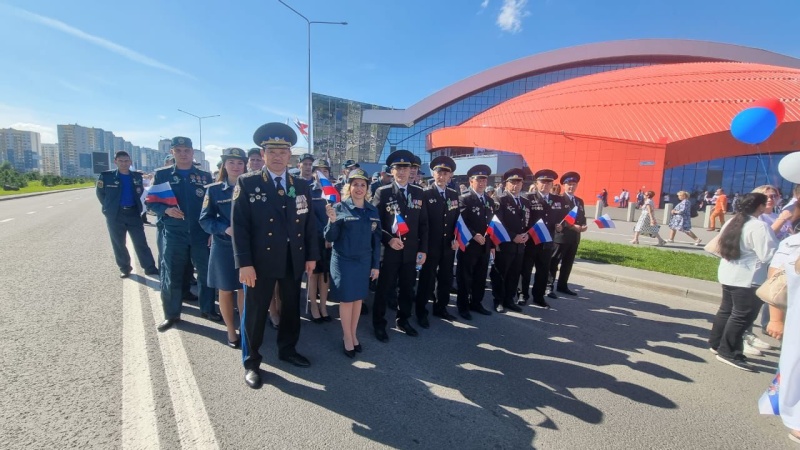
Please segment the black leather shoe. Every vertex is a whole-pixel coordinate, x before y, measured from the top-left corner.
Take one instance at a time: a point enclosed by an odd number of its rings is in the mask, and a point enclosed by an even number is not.
[[[519,299],[516,304],[519,306],[525,306],[527,303],[527,299]]]
[[[194,302],[198,301],[198,296],[190,292],[186,293],[188,294],[185,294],[183,299],[181,300],[184,302]]]
[[[346,349],[346,345],[344,348],[344,354],[351,359],[355,357],[356,351],[355,349],[350,350]]]
[[[505,309],[506,309],[517,312],[522,312],[522,308],[510,302],[510,303],[503,305]]]
[[[558,297],[558,295],[552,290],[551,290],[546,294],[549,298],[553,299],[557,299]]]
[[[470,312],[468,311],[459,311],[459,316],[466,320],[472,320],[472,316]]]
[[[578,295],[576,292],[572,291],[568,288],[567,287],[563,287],[563,288],[560,287],[556,289],[558,292],[573,296],[577,296]]]
[[[202,313],[201,316],[206,319],[213,321],[218,322],[222,321],[222,317],[218,314],[215,312],[212,312],[208,313]]]
[[[146,269],[145,272],[146,275],[159,275],[160,273],[158,269],[159,268],[153,267]]]
[[[310,321],[317,324],[320,324],[324,322],[323,318],[321,316],[316,318],[315,318],[312,316],[314,315],[309,313],[309,317],[308,315]]]
[[[234,341],[227,340],[227,345],[231,348],[235,349],[239,349],[241,346],[241,337],[239,337]]]
[[[289,355],[285,356],[279,356],[280,360],[288,362],[298,367],[310,367],[310,362],[307,358],[297,353]]]
[[[456,317],[450,314],[446,311],[436,311],[432,312],[433,316],[441,318],[447,321],[451,321],[456,320]]]
[[[119,278],[123,278],[122,279],[130,277],[131,271],[127,271],[121,270],[119,276]]]
[[[396,320],[396,327],[403,332],[409,336],[414,337],[418,336],[418,332],[413,328],[407,320]]]
[[[551,308],[549,304],[543,298],[539,299],[534,299],[533,304],[534,306],[546,309],[550,309]]]
[[[355,352],[359,353],[363,352],[363,346],[362,348],[361,344],[356,344],[354,347]]]
[[[429,320],[426,315],[423,317],[417,319],[419,326],[425,329],[428,329],[430,326]]]
[[[332,322],[332,319],[330,315],[326,315],[328,316],[321,316],[321,319],[325,322]]]
[[[157,330],[160,332],[163,332],[171,328],[181,320],[178,318],[174,318],[172,319],[167,319],[157,326]]]
[[[374,330],[376,339],[381,342],[388,342],[389,338],[385,328],[381,327],[382,328],[377,328]]]
[[[244,377],[246,384],[250,387],[254,389],[259,389],[262,385],[261,378],[257,370],[247,370]]]
[[[485,309],[481,304],[470,307],[470,311],[476,312],[483,315],[487,315],[487,316],[492,314],[490,310]]]

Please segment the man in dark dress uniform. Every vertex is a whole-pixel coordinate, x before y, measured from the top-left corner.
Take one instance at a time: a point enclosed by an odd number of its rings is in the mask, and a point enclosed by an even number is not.
[[[438,156],[429,163],[435,182],[423,191],[423,207],[427,210],[428,222],[428,249],[426,261],[420,272],[416,298],[416,311],[418,322],[422,328],[429,328],[427,303],[436,285],[436,298],[433,308],[433,315],[448,320],[456,319],[447,312],[453,276],[453,268],[457,244],[454,239],[455,224],[459,214],[458,193],[447,186],[456,168],[455,160],[447,156]]]
[[[409,319],[415,296],[414,289],[416,278],[415,265],[424,265],[428,246],[428,224],[427,209],[423,207],[423,192],[420,187],[410,184],[410,166],[414,155],[406,150],[398,150],[388,155],[386,163],[391,169],[395,181],[391,184],[378,189],[371,203],[378,208],[383,234],[384,251],[373,308],[373,322],[376,338],[383,343],[389,340],[385,328],[387,323],[385,317],[387,298],[394,287],[399,285],[398,308],[396,322],[396,327],[410,336],[418,336],[417,331],[410,325]],[[398,229],[399,216],[405,223],[409,231],[401,235]]]
[[[143,211],[143,207],[140,199],[143,192],[142,172],[130,171],[131,161],[129,154],[124,151],[117,151],[113,162],[117,165],[117,170],[109,170],[101,173],[96,184],[96,194],[102,206],[102,211],[106,218],[106,222],[111,240],[116,262],[120,272],[120,278],[127,278],[131,272],[131,258],[126,246],[126,236],[130,234],[138,260],[147,275],[155,275],[159,274],[151,251],[148,245],[144,231],[144,223],[140,217]]]
[[[496,208],[496,204],[485,192],[487,182],[491,169],[485,165],[477,165],[468,170],[467,174],[470,178],[470,189],[459,198],[460,214],[472,237],[466,246],[466,250],[457,254],[458,261],[456,274],[458,287],[457,302],[459,315],[466,320],[472,320],[470,310],[486,316],[492,313],[481,305],[485,292],[485,283],[489,262],[490,254],[493,250],[492,242],[485,235],[487,229]]]
[[[502,312],[505,308],[518,312],[523,311],[514,301],[526,246],[529,236],[527,232],[530,228],[531,212],[531,205],[527,199],[520,197],[524,175],[522,169],[514,168],[505,172],[503,176],[505,187],[498,199],[497,217],[508,233],[512,241],[499,244],[495,254],[495,260],[492,279],[492,288],[495,311]]]
[[[421,164],[421,159],[418,155],[413,155],[413,159],[411,163],[411,169],[409,179],[409,183],[416,185],[419,185],[419,176]]]
[[[348,176],[350,171],[361,166],[358,163],[351,159],[349,159],[342,163],[342,168],[340,176],[341,176],[340,180],[336,183],[334,185],[339,192],[341,193],[345,184],[347,183]]]
[[[378,188],[382,186],[390,184],[392,180],[390,173],[390,170],[388,166],[384,165],[381,170],[378,180],[374,181],[370,186],[370,193],[373,197]]]
[[[553,182],[557,177],[557,173],[549,169],[541,169],[534,174],[535,185],[536,189],[526,195],[531,204],[531,225],[542,219],[551,236],[562,230],[561,222],[566,212],[562,212],[563,201],[560,196],[550,194]],[[527,244],[522,275],[522,287],[523,295],[527,293],[530,281],[532,268],[535,268],[534,282],[531,291],[532,302],[536,306],[544,308],[551,308],[544,298],[548,281],[553,247],[553,242],[535,244],[531,238]],[[527,302],[524,298],[517,303],[522,306]]]
[[[563,230],[554,236],[554,250],[550,267],[550,289],[547,295],[551,298],[558,298],[554,291],[573,296],[578,295],[568,288],[568,282],[582,234],[588,229],[586,221],[584,200],[574,196],[581,176],[576,172],[568,172],[561,176],[561,183],[564,189],[562,197],[564,215],[566,216],[574,207],[578,207],[576,223],[572,225],[562,221]],[[558,277],[556,282],[556,274],[558,270]]]
[[[311,183],[315,182],[314,181],[313,173],[313,165],[315,158],[310,153],[306,153],[300,156],[297,166],[297,168],[300,172],[298,177]]]
[[[303,273],[312,273],[319,255],[315,218],[311,214],[311,196],[309,182],[287,174],[287,168],[291,155],[290,147],[296,143],[297,136],[290,126],[280,123],[267,123],[254,132],[254,142],[264,148],[265,167],[260,172],[250,172],[239,177],[233,195],[233,209],[232,220],[234,257],[240,280],[245,286],[245,303],[242,321],[242,354],[246,383],[253,388],[261,387],[259,368],[262,358],[259,352],[267,319],[270,300],[276,284],[279,286],[282,303],[277,340],[279,359],[301,367],[309,366],[310,362],[296,351],[300,330],[300,281]]]

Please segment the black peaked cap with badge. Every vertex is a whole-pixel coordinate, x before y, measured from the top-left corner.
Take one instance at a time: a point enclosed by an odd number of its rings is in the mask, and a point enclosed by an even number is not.
[[[297,135],[293,129],[287,124],[279,122],[271,122],[261,126],[254,132],[253,139],[255,144],[263,148],[289,148],[293,146],[297,143]]]
[[[435,158],[428,164],[432,172],[440,170],[448,170],[453,173],[456,169],[456,163],[452,158],[448,156],[443,155]]]
[[[503,182],[519,180],[524,180],[524,171],[520,168],[512,168],[504,173],[503,178]]]
[[[576,183],[580,181],[581,177],[580,176],[577,172],[571,171],[572,172],[567,172],[563,174],[560,180],[561,185],[574,182]]]
[[[483,177],[487,178],[491,173],[491,168],[486,165],[481,164],[471,167],[467,172],[468,177]]]
[[[222,151],[221,158],[223,163],[228,159],[234,158],[235,159],[239,159],[247,163],[248,161],[248,157],[242,149],[233,147],[231,148],[227,148]]]
[[[416,155],[413,155],[413,160],[411,164],[414,167],[421,167],[422,162],[420,157]]]
[[[315,159],[313,155],[308,153],[305,153],[300,157],[298,161],[301,162],[307,160],[307,159],[312,161],[312,164],[315,160]]]
[[[351,159],[348,159],[342,163],[342,167],[348,169],[361,167],[358,163]]]
[[[191,148],[193,148],[192,142],[190,138],[179,136],[177,136],[172,138],[171,143],[171,147],[169,148],[173,148],[181,146]]]
[[[395,166],[411,166],[414,160],[414,156],[413,153],[407,150],[396,150],[388,155],[386,161],[386,165],[390,167]]]
[[[541,169],[534,174],[534,179],[537,181],[553,181],[558,179],[558,174],[554,171],[550,169]]]

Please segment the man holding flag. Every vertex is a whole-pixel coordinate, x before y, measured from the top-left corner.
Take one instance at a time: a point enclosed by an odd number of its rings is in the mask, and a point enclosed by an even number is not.
[[[460,213],[468,232],[472,237],[467,244],[464,250],[459,252],[457,256],[458,263],[456,273],[458,287],[457,302],[459,315],[466,320],[472,320],[471,311],[484,315],[491,315],[491,312],[482,306],[486,285],[485,281],[490,257],[493,247],[492,241],[485,236],[496,207],[495,201],[485,194],[487,183],[491,170],[488,166],[480,164],[471,168],[466,172],[469,177],[470,189],[459,197]]]
[[[428,248],[428,221],[427,210],[424,206],[423,192],[420,187],[410,184],[410,167],[414,156],[409,150],[396,150],[387,157],[386,163],[390,168],[395,181],[391,184],[378,188],[372,202],[378,209],[381,221],[384,250],[373,307],[373,322],[376,338],[382,342],[388,341],[385,314],[387,306],[387,298],[399,284],[398,308],[396,320],[397,328],[410,336],[417,336],[418,332],[410,325],[409,320],[415,296],[414,289],[416,278],[415,265],[424,265]]]
[[[563,207],[562,211],[569,209],[569,213],[563,218],[561,231],[555,234],[553,252],[550,267],[548,298],[558,298],[554,291],[573,296],[578,295],[568,288],[568,281],[574,262],[581,236],[587,229],[584,201],[575,195],[581,176],[576,172],[568,172],[563,174],[560,180],[565,192],[562,197]],[[557,283],[555,280],[558,271]]]
[[[422,328],[429,328],[427,305],[436,285],[436,296],[432,315],[450,321],[456,318],[447,312],[453,276],[453,268],[457,243],[454,239],[454,231],[459,213],[458,192],[447,187],[456,168],[455,160],[447,156],[438,156],[429,163],[434,177],[434,183],[423,191],[423,206],[427,211],[429,229],[427,258],[420,272],[416,298],[416,313],[418,322]]]
[[[492,232],[492,240],[497,246],[494,266],[491,275],[491,282],[494,299],[494,307],[497,312],[502,312],[506,309],[518,312],[522,311],[521,307],[515,304],[514,299],[523,262],[526,243],[529,239],[527,231],[531,225],[531,206],[528,200],[520,197],[524,175],[522,169],[514,168],[503,173],[504,189],[498,200],[499,205],[495,217],[506,232],[507,241],[502,241],[499,237],[503,234]],[[490,226],[490,230],[497,229]]]
[[[530,284],[531,272],[535,268],[534,282],[531,291],[532,302],[536,306],[549,309],[550,305],[544,299],[548,281],[553,245],[549,238],[562,230],[561,222],[564,217],[561,197],[551,193],[553,181],[558,177],[555,171],[548,169],[541,169],[534,174],[535,190],[528,194],[527,198],[531,204],[531,220],[535,228],[541,219],[540,227],[546,228],[546,230],[540,230],[537,236],[546,234],[548,239],[542,239],[538,244],[534,238],[527,242],[521,276],[522,284],[521,288],[523,299],[519,301],[517,305],[524,305],[527,301]]]
[[[146,201],[148,208],[155,212],[164,229],[161,280],[161,299],[165,319],[158,327],[158,331],[165,331],[180,321],[182,297],[182,288],[187,263],[190,259],[198,273],[197,279],[201,316],[212,321],[222,321],[221,316],[215,311],[213,290],[207,286],[207,274],[209,254],[209,236],[200,226],[199,217],[205,195],[205,185],[213,182],[211,174],[195,167],[193,163],[194,152],[191,139],[183,137],[172,138],[171,149],[176,165],[159,169],[155,172],[154,180]],[[171,195],[176,202],[167,202],[160,200]],[[163,192],[160,196],[153,195],[159,191]],[[165,194],[169,190],[173,194]]]

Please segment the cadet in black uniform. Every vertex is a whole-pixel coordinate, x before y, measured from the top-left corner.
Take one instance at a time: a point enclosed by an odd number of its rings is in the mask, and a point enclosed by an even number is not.
[[[290,147],[298,140],[295,132],[287,125],[280,123],[269,123],[260,127],[254,134],[254,141],[263,147],[266,166],[259,172],[253,172],[240,176],[233,194],[233,213],[232,217],[234,257],[238,268],[240,281],[245,284],[245,302],[242,323],[242,353],[246,384],[254,389],[261,386],[259,368],[262,358],[259,352],[267,319],[269,302],[276,284],[280,286],[282,304],[277,339],[279,359],[301,367],[309,366],[310,362],[296,351],[300,330],[300,287],[302,274],[312,272],[319,257],[316,222],[311,212],[310,186],[308,182],[286,173],[291,156]]]
[[[418,155],[413,155],[413,159],[411,163],[411,168],[409,178],[409,183],[416,185],[419,185],[419,173],[421,165],[421,159]]]
[[[467,320],[472,320],[471,311],[490,316],[491,312],[482,306],[482,302],[485,291],[485,283],[489,262],[490,254],[494,251],[492,241],[484,236],[496,208],[496,204],[485,192],[487,182],[491,169],[485,165],[477,165],[468,170],[470,189],[459,197],[460,213],[472,237],[463,252],[459,252],[457,256],[458,261],[456,273],[458,287],[457,304],[460,316]]]
[[[223,162],[216,182],[208,185],[199,219],[200,225],[212,238],[208,267],[208,286],[219,290],[219,299],[220,311],[227,328],[227,343],[232,348],[240,348],[241,340],[236,332],[239,321],[235,321],[234,308],[234,292],[240,313],[244,310],[244,295],[235,265],[231,236],[233,232],[231,225],[232,194],[239,176],[246,172],[247,157],[243,149],[237,148],[228,148],[223,150],[221,157]]]
[[[505,183],[504,189],[498,199],[498,206],[496,214],[512,240],[510,242],[500,243],[495,253],[494,274],[492,278],[492,288],[495,311],[502,312],[505,308],[519,312],[523,309],[516,305],[514,299],[523,262],[526,244],[529,238],[528,231],[531,225],[531,205],[527,199],[520,197],[524,175],[522,169],[514,168],[505,172],[503,176]]]
[[[429,328],[427,303],[436,286],[436,297],[433,309],[433,315],[448,320],[456,319],[447,312],[453,276],[453,268],[457,246],[454,236],[455,224],[459,215],[458,194],[447,186],[456,168],[455,160],[447,156],[438,156],[429,163],[435,182],[423,191],[423,205],[427,211],[429,231],[428,236],[428,250],[426,260],[420,272],[416,296],[416,313],[419,325],[424,328]]]
[[[381,170],[378,180],[373,182],[370,186],[370,192],[371,196],[374,196],[377,189],[382,186],[390,184],[392,180],[390,173],[390,170],[388,166],[384,165]]]
[[[334,184],[338,191],[341,193],[344,186],[347,182],[349,173],[352,169],[358,168],[361,166],[353,160],[349,159],[342,163],[341,178],[338,182]]]
[[[541,169],[534,174],[536,190],[527,194],[527,198],[530,202],[532,212],[531,225],[542,219],[552,237],[562,229],[561,221],[566,213],[562,211],[562,198],[551,193],[553,181],[558,177],[555,171],[548,169]],[[531,274],[531,268],[535,268],[534,282],[531,291],[532,302],[536,306],[544,308],[551,308],[544,298],[549,277],[550,265],[553,249],[553,243],[549,242],[536,245],[531,238],[527,244],[522,277],[522,292],[528,291]],[[518,305],[524,305],[526,300],[519,300]]]
[[[299,178],[303,179],[310,182],[314,182],[313,171],[313,164],[315,160],[314,156],[308,153],[304,153],[299,159],[297,166],[297,170],[299,170]]]
[[[398,328],[410,336],[417,336],[417,332],[408,321],[414,299],[414,286],[416,279],[415,265],[424,265],[428,246],[428,224],[427,211],[423,206],[423,192],[420,187],[410,184],[410,165],[413,159],[413,154],[406,150],[396,150],[387,157],[386,165],[390,166],[395,180],[392,184],[378,188],[372,202],[377,208],[380,215],[383,234],[384,253],[373,308],[373,322],[376,338],[382,342],[387,342],[385,311],[390,290],[399,284],[398,308],[396,322]],[[405,235],[401,235],[392,229],[397,220],[395,216],[401,216],[409,230]]]
[[[102,211],[106,218],[106,222],[111,240],[116,262],[120,272],[120,278],[127,278],[131,272],[131,258],[126,246],[126,235],[130,234],[138,260],[147,275],[155,275],[159,273],[151,251],[147,243],[144,231],[144,223],[140,217],[143,211],[143,207],[140,198],[143,192],[143,184],[142,173],[137,171],[130,171],[131,161],[129,154],[124,151],[117,151],[113,162],[117,165],[117,170],[109,170],[101,173],[96,184],[96,194],[102,206]]]
[[[324,240],[324,229],[328,222],[326,207],[329,201],[323,194],[321,185],[316,174],[319,170],[326,177],[330,177],[330,166],[327,160],[319,159],[313,162],[314,176],[315,180],[311,188],[311,204],[313,215],[316,220],[320,257],[315,266],[314,273],[308,276],[307,289],[310,317],[311,321],[318,324],[332,320],[327,312],[327,304],[330,282],[330,265],[332,253],[332,244]],[[317,294],[319,294],[319,304],[317,300]]]
[[[560,181],[564,188],[564,193],[562,197],[564,217],[575,207],[578,206],[577,218],[574,225],[562,223],[563,229],[554,236],[554,249],[550,269],[550,290],[547,295],[551,298],[558,298],[553,289],[555,283],[555,291],[574,296],[578,294],[568,289],[568,282],[582,234],[588,229],[586,221],[584,201],[574,195],[580,180],[580,175],[576,172],[567,172],[562,176]],[[557,271],[559,272],[557,282],[554,283]]]
[[[215,321],[223,320],[215,311],[213,290],[207,286],[207,275],[209,252],[208,244],[209,236],[199,224],[199,217],[205,193],[204,186],[212,181],[209,173],[195,168],[192,161],[193,150],[191,140],[184,137],[175,137],[172,141],[172,151],[176,161],[174,166],[158,169],[155,173],[153,186],[168,182],[178,202],[178,207],[156,202],[148,202],[148,207],[157,214],[159,222],[163,222],[163,252],[161,278],[161,298],[165,319],[158,327],[158,331],[165,331],[180,321],[182,294],[187,262],[191,259],[198,272],[199,305],[202,317]]]

